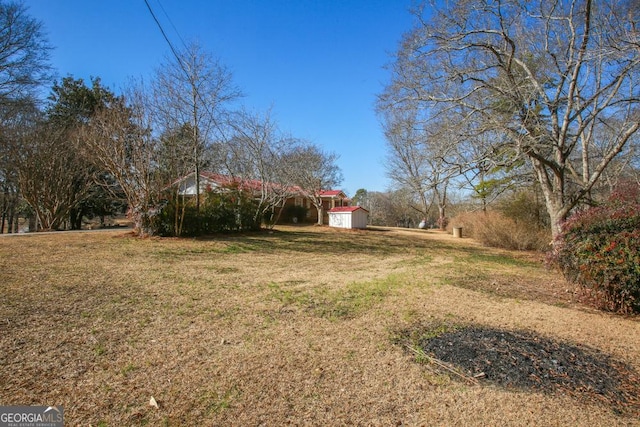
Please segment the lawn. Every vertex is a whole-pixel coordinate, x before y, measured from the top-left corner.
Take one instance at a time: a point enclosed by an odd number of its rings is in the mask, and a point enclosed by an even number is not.
[[[352,231],[313,226],[280,227],[271,232],[198,239],[136,239],[120,231],[0,237],[0,405],[64,405],[66,425],[100,426],[267,425],[528,425],[639,425],[640,320],[601,313],[579,304],[572,289],[556,272],[545,269],[542,255],[485,249],[469,239],[456,239],[436,231],[383,229]],[[564,364],[552,380],[536,371],[519,377],[519,368],[530,363],[542,366]],[[562,350],[568,361],[554,355]],[[512,370],[494,370],[511,364]],[[158,408],[148,404],[153,396]]]

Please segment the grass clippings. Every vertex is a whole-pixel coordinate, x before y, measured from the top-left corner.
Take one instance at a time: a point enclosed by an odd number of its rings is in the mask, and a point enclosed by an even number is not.
[[[384,230],[342,231],[326,227],[296,226],[262,232],[197,239],[137,239],[118,231],[0,237],[0,405],[63,405],[66,425],[100,426],[269,425],[496,425],[595,425],[618,426],[639,425],[638,418],[628,411],[615,411],[609,398],[597,400],[532,387],[522,388],[493,385],[480,377],[478,386],[453,379],[449,374],[430,371],[415,362],[416,356],[390,340],[392,331],[442,318],[453,325],[481,325],[492,330],[529,331],[537,336],[610,355],[609,366],[617,369],[616,360],[638,373],[640,366],[640,323],[637,318],[617,317],[581,306],[560,276],[544,267],[532,254],[485,249],[469,239],[457,239],[436,231],[388,229]]]

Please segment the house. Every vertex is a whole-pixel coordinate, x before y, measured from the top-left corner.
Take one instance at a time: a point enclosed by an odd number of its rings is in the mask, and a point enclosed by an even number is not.
[[[322,201],[324,211],[328,211],[333,208],[338,207],[348,206],[350,201],[344,192],[340,190],[323,190],[318,193]]]
[[[208,172],[200,172],[200,193],[220,189],[236,186],[241,189],[257,192],[261,192],[261,182],[257,180],[245,180],[231,176]],[[178,186],[177,190],[179,195],[190,196],[194,196],[198,193],[196,190],[197,186],[195,173],[193,172],[177,180],[171,186]]]
[[[200,192],[222,190],[227,188],[234,187],[253,192],[256,198],[260,197],[263,190],[263,183],[259,180],[245,179],[209,172],[200,172]],[[303,208],[306,212],[305,217],[301,218],[297,216],[284,216],[280,222],[308,222],[313,223],[318,221],[318,211],[312,201],[300,187],[293,186],[286,189],[287,197],[278,206],[274,206],[274,212],[291,210],[295,212],[295,207]],[[322,203],[323,224],[327,223],[329,218],[328,211],[336,207],[348,206],[350,200],[342,190],[322,190],[317,193]],[[189,196],[195,196],[197,186],[195,173],[193,172],[175,181],[170,187],[177,187],[178,195]]]
[[[367,227],[369,211],[359,206],[344,206],[342,207],[335,207],[328,211],[329,219],[329,226],[334,227],[352,229],[363,229]]]
[[[322,203],[323,224],[327,224],[329,220],[328,212],[332,209],[338,207],[344,207],[350,205],[350,200],[342,190],[321,190],[318,195]],[[317,209],[313,209],[312,205],[307,214],[308,221],[318,222],[318,214]]]

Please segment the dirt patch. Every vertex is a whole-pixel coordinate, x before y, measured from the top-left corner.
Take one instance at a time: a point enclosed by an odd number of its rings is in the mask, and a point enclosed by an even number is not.
[[[531,390],[568,395],[582,401],[604,403],[616,412],[640,416],[640,375],[630,366],[598,350],[540,336],[532,332],[507,330],[480,326],[454,327],[441,325],[411,334],[423,335],[416,344],[426,357],[426,362],[436,363],[436,368],[453,373],[460,373],[459,377],[477,384],[487,383],[506,388],[526,391]],[[438,365],[441,360],[444,364]]]

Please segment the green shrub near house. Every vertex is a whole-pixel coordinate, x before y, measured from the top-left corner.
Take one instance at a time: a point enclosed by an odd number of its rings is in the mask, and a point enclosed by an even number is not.
[[[281,217],[281,221],[285,223],[292,223],[294,222],[301,223],[305,221],[307,217],[308,209],[303,206],[288,205],[284,207]]]
[[[254,230],[260,229],[260,221],[255,219],[256,203],[250,196],[241,191],[218,192],[208,191],[201,196],[201,201],[199,213],[193,198],[187,199],[183,202],[169,202],[162,210],[158,218],[158,234],[165,236],[197,236],[210,234]]]

